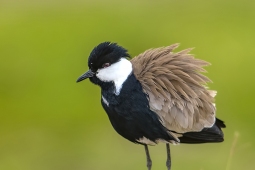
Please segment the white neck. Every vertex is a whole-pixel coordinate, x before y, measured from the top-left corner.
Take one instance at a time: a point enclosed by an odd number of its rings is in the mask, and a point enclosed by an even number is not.
[[[98,69],[96,76],[102,81],[107,82],[113,81],[116,89],[115,92],[116,95],[119,95],[120,92],[123,84],[126,80],[132,71],[132,65],[130,61],[124,58],[121,58],[119,61],[106,68]]]

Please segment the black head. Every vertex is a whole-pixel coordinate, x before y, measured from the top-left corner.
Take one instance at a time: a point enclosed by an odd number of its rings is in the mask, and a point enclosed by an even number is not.
[[[88,59],[88,65],[90,69],[94,72],[97,70],[101,68],[107,67],[114,63],[118,62],[121,58],[130,58],[129,53],[128,55],[127,50],[120,46],[115,43],[107,42],[103,42],[94,48],[90,54],[89,58]]]
[[[128,54],[126,49],[120,46],[115,43],[108,42],[104,42],[102,43],[101,43],[92,50],[88,59],[88,66],[90,70],[78,78],[77,82],[79,82],[87,78],[92,77],[96,74],[97,70],[100,69],[108,67],[113,64],[117,62],[122,58],[130,58],[130,55]]]

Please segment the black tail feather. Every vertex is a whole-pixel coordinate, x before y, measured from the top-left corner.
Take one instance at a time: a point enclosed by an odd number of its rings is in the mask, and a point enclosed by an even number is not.
[[[181,143],[188,143],[193,144],[204,143],[208,143],[223,142],[224,140],[224,135],[221,129],[221,128],[225,128],[226,126],[223,121],[217,118],[216,119],[215,124],[210,128],[204,128],[202,131],[198,132],[189,132],[182,134],[184,136],[180,137],[179,136],[180,142]]]
[[[223,121],[217,118],[216,117],[216,122],[215,123],[217,127],[221,129],[222,128],[226,128],[226,126]]]

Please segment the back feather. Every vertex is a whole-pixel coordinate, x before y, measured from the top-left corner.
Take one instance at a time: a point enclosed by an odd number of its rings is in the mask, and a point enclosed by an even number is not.
[[[131,60],[133,67],[133,72],[142,85],[145,93],[148,94],[150,109],[154,111],[161,118],[162,124],[170,130],[180,133],[201,131],[204,128],[212,127],[215,122],[215,112],[216,110],[214,102],[214,98],[216,94],[216,91],[207,90],[206,84],[211,81],[211,80],[199,72],[207,72],[202,68],[210,64],[202,60],[196,59],[191,54],[187,54],[193,49],[188,49],[175,53],[172,51],[179,46],[177,43],[167,47],[152,49],[146,51]]]

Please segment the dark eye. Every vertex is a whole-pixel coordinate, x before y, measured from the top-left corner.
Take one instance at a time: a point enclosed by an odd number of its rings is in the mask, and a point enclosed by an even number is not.
[[[102,66],[102,68],[105,68],[110,66],[110,63],[104,63]]]

